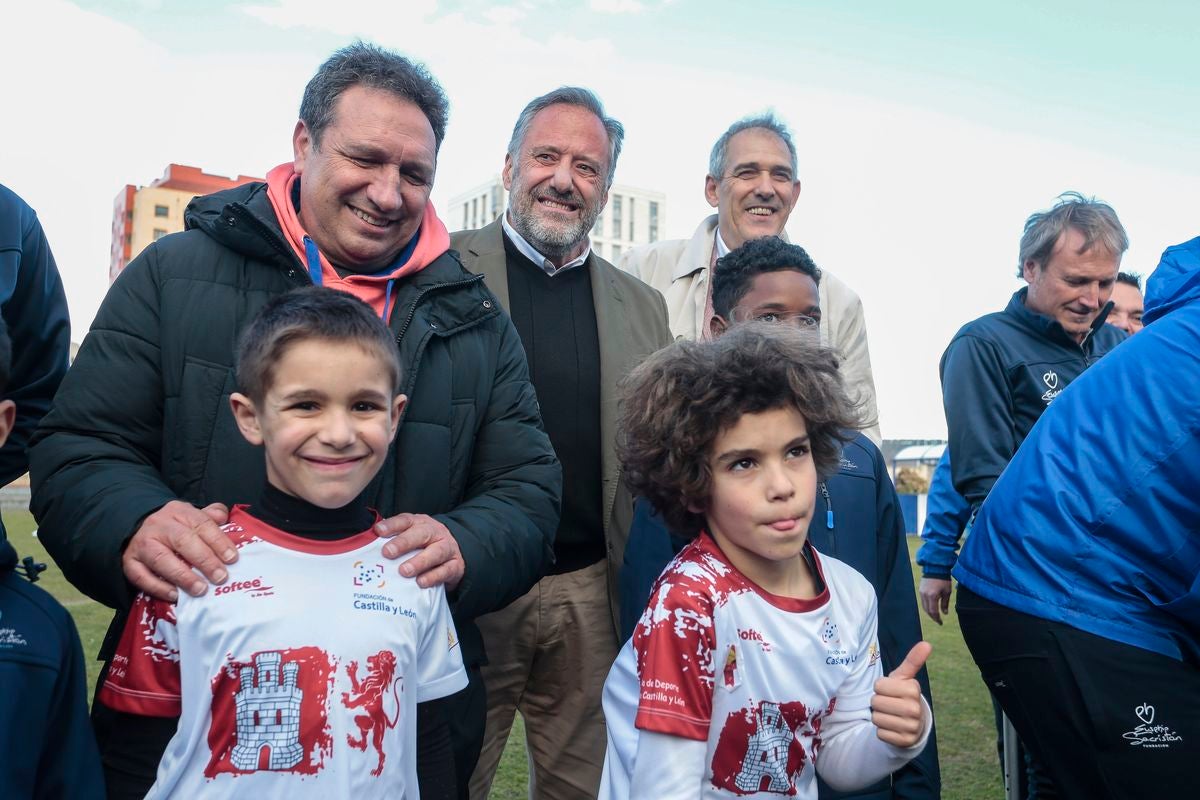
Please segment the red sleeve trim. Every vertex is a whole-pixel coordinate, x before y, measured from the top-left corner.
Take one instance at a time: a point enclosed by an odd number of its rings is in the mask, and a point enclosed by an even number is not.
[[[686,715],[659,710],[639,709],[635,719],[635,727],[642,730],[669,735],[692,740],[707,741],[709,734],[709,721]]]
[[[158,717],[177,717],[181,715],[181,697],[177,695],[140,691],[116,686],[107,680],[98,694],[98,699],[106,706],[114,710],[143,716]]]

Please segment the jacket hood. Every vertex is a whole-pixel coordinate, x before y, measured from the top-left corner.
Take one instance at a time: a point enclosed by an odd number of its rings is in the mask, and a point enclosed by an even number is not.
[[[191,200],[185,210],[185,225],[186,229],[211,227],[219,223],[223,210],[231,204],[247,205],[260,195],[264,200],[267,187],[264,182],[252,182],[205,195],[198,195]]]
[[[286,269],[305,268],[285,240],[267,195],[267,185],[263,183],[249,183],[208,195],[198,196],[189,203],[184,213],[186,230],[197,229],[241,255]]]
[[[1200,236],[1189,241],[1170,247],[1164,251],[1159,264],[1147,281],[1144,320],[1148,324],[1181,306],[1200,298]]]

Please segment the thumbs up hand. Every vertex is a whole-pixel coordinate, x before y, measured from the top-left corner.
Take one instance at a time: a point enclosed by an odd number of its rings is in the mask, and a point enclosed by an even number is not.
[[[920,687],[915,677],[931,653],[932,646],[923,640],[914,646],[901,664],[889,675],[876,681],[871,705],[873,722],[876,726],[879,739],[900,748],[911,748],[920,741],[927,725],[925,718],[925,705],[922,701]]]

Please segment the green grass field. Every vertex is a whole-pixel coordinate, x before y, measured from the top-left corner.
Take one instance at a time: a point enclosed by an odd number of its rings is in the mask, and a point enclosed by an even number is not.
[[[943,783],[943,797],[947,800],[999,800],[1003,795],[994,748],[995,737],[990,703],[977,671],[964,646],[955,616],[951,613],[946,625],[939,627],[923,616],[924,635],[935,647],[929,663],[934,698]],[[21,557],[29,555],[50,564],[38,584],[58,598],[71,612],[79,629],[85,653],[89,658],[97,652],[111,616],[108,609],[82,595],[67,583],[61,572],[51,563],[43,547],[31,534],[35,524],[29,513],[4,511],[3,517],[11,541]],[[527,797],[526,782],[527,766],[523,743],[523,727],[518,717],[501,762],[491,795],[496,800],[518,800]],[[89,661],[88,684],[95,684],[99,662]],[[910,554],[916,550],[918,540],[909,539]]]

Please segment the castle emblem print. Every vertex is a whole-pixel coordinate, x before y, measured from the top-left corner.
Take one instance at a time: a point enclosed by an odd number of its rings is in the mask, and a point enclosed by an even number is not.
[[[737,795],[749,795],[763,793],[791,796],[797,793],[797,783],[809,760],[805,745],[807,741],[814,751],[818,748],[822,718],[832,710],[810,712],[802,703],[761,701],[728,714],[724,722],[712,760],[712,781],[715,786]]]
[[[239,774],[266,770],[316,774],[332,751],[332,737],[327,715],[327,702],[333,679],[333,666],[327,654],[313,646],[293,649],[256,652],[245,662],[230,662],[213,681],[212,719],[208,739],[211,757],[204,774],[211,779],[220,773]]]

